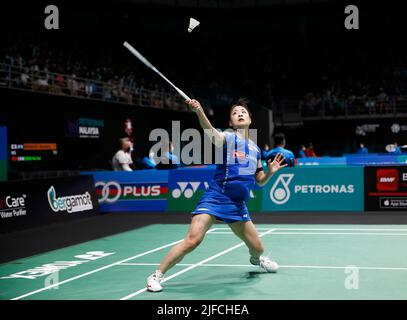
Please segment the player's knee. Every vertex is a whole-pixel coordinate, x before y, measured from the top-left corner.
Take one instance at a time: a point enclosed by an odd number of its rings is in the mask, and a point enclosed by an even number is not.
[[[192,237],[190,236],[185,239],[184,244],[187,251],[190,251],[195,249],[201,243],[203,239],[200,237]]]

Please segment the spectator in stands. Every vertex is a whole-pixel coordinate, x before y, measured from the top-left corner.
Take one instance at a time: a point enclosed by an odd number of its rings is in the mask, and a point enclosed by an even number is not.
[[[29,72],[28,68],[25,68],[23,73],[21,75],[21,84],[23,88],[29,88],[30,86],[30,77],[28,73],[29,73]]]
[[[55,78],[54,87],[55,92],[58,93],[63,94],[66,87],[66,81],[63,74],[59,73],[58,73]]]
[[[133,163],[131,153],[133,150],[133,144],[130,140],[129,138],[123,138],[119,140],[120,150],[117,151],[112,160],[112,166],[114,171],[132,171],[134,170],[130,167]]]
[[[315,153],[313,144],[310,142],[308,145],[308,146],[306,150],[306,157],[317,157]]]
[[[288,165],[289,166],[294,166],[294,163],[295,157],[292,151],[285,149],[286,142],[284,133],[276,133],[274,137],[275,147],[271,150],[265,153],[265,159],[266,161],[270,159],[272,160],[278,153],[282,154],[284,158],[285,159],[283,163]]]
[[[369,115],[374,114],[376,114],[376,104],[375,100],[371,97],[367,97],[365,103],[365,107],[367,108]]]
[[[368,150],[364,145],[363,143],[360,143],[359,148],[358,148],[356,153],[359,154],[368,154]]]
[[[78,96],[78,92],[79,88],[78,82],[76,80],[76,75],[74,74],[72,74],[72,76],[68,78],[67,82],[67,86],[69,90],[71,95],[74,96]]]
[[[300,149],[298,153],[298,158],[305,158],[307,157],[306,153],[306,149],[305,145],[301,145]]]
[[[388,96],[382,87],[381,89],[380,87],[380,92],[378,96],[377,97],[377,104],[379,111],[381,114],[385,111],[387,112],[389,108],[388,109],[389,100]]]

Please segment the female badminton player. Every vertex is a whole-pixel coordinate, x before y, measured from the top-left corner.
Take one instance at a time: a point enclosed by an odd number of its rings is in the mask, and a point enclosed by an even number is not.
[[[214,128],[206,116],[200,103],[195,99],[185,101],[197,115],[201,126],[210,137],[215,145],[223,148],[223,163],[217,165],[216,172],[207,190],[192,213],[192,218],[188,233],[183,241],[173,247],[161,262],[159,267],[147,280],[147,290],[153,292],[162,291],[161,281],[168,270],[182,260],[184,256],[195,249],[202,241],[206,233],[216,220],[227,223],[232,230],[248,246],[250,257],[250,264],[259,265],[264,272],[276,272],[279,267],[277,263],[262,255],[264,248],[258,233],[250,217],[245,201],[249,198],[250,188],[255,182],[261,186],[265,185],[276,171],[288,165],[283,163],[285,159],[281,154],[277,154],[273,161],[268,160],[266,173],[264,173],[261,161],[261,151],[253,141],[249,139],[249,127],[251,123],[251,115],[247,101],[240,99],[230,109],[230,115],[229,124],[233,130],[221,132]]]

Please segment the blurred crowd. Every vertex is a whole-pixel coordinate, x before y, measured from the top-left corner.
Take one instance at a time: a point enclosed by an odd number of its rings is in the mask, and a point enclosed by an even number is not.
[[[28,45],[21,42],[17,42],[6,50],[0,61],[3,64],[0,69],[3,84],[31,90],[47,92],[54,94],[94,98],[110,101],[183,111],[187,110],[183,101],[167,88],[167,89],[157,82],[151,81],[136,71],[118,70],[109,64],[102,61],[90,62],[75,56],[73,52],[60,51],[47,45],[41,46],[32,44]]]
[[[315,116],[353,114],[375,114],[394,113],[402,106],[407,106],[407,59],[403,48],[391,48],[384,55],[383,50],[369,51],[369,37],[358,42],[358,48],[350,52],[338,43],[331,41],[323,46],[305,44],[301,38],[276,37],[260,42],[246,34],[218,36],[208,39],[199,37],[189,50],[182,50],[183,37],[160,38],[154,44],[144,43],[141,51],[170,79],[188,94],[199,99],[210,114],[214,114],[214,108],[228,106],[240,96],[249,96],[254,103],[275,110],[288,99],[295,102],[303,116]],[[69,47],[64,43],[48,42],[35,36],[9,39],[0,50],[0,63],[12,67],[12,72],[18,72],[18,76],[8,80],[20,87],[60,94],[88,97],[139,105],[176,110],[186,110],[185,104],[165,82],[126,52],[116,48],[117,44],[98,47],[92,46],[84,47],[80,45]],[[9,77],[3,67],[1,79]],[[244,43],[242,48],[235,43]]]
[[[331,116],[363,114],[373,115],[378,114],[388,114],[395,113],[402,108],[406,110],[407,100],[407,95],[401,93],[400,88],[388,88],[387,90],[383,87],[374,87],[370,85],[359,85],[344,91],[342,88],[333,86],[321,92],[310,92],[306,93],[299,103],[299,107],[300,111],[303,116],[324,116],[331,115]]]

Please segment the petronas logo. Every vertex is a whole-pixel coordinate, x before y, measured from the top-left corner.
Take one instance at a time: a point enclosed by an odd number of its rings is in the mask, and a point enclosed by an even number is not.
[[[270,199],[276,204],[281,205],[285,203],[289,200],[290,196],[289,184],[294,176],[294,174],[281,174],[277,179],[272,187],[270,191]]]

